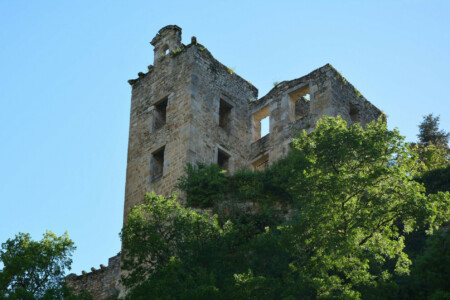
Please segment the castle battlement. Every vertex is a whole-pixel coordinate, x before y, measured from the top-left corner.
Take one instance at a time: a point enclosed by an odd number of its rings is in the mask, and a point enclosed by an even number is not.
[[[91,272],[82,271],[82,275],[77,275],[74,273],[69,274],[66,278],[67,285],[72,288],[73,288],[75,293],[78,294],[85,290],[90,292],[95,299],[106,299],[118,295],[119,290],[120,268],[120,254],[117,255],[108,259],[108,266],[100,265],[100,269],[91,268]]]

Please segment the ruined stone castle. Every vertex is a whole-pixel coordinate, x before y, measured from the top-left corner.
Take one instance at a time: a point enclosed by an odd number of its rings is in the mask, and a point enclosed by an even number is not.
[[[169,195],[174,191],[179,177],[183,175],[186,164],[195,162],[216,163],[231,173],[240,168],[261,169],[285,155],[290,149],[291,140],[299,130],[313,131],[320,116],[341,116],[349,123],[359,122],[363,125],[377,118],[383,113],[367,100],[329,64],[319,68],[299,78],[279,83],[265,96],[258,98],[258,89],[215,59],[205,46],[201,44],[193,36],[189,45],[182,44],[181,27],[170,25],[161,29],[150,43],[154,48],[154,63],[148,67],[148,73],[139,73],[137,79],[129,80],[132,90],[124,214],[124,223],[131,208],[139,204],[146,192],[154,191],[158,194]],[[119,288],[120,260],[119,256],[110,258],[109,265],[78,276],[74,274],[68,275],[68,283],[78,291],[85,289],[91,292],[96,299],[105,299],[114,295]],[[269,120],[269,134],[261,135],[261,120]]]

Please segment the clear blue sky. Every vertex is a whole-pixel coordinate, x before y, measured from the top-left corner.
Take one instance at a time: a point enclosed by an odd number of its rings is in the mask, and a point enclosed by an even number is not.
[[[153,62],[153,48],[148,44],[160,28],[169,24],[176,24],[183,28],[183,41],[186,45],[194,34],[212,53],[216,58],[259,88],[261,97],[272,88],[274,82],[297,78],[329,62],[358,88],[363,95],[387,114],[390,127],[397,127],[409,141],[416,141],[417,127],[425,114],[433,113],[441,115],[441,128],[450,131],[450,1],[273,1],[224,1],[214,4],[210,1],[81,1],[3,1],[0,7],[0,243],[20,232],[29,232],[37,240],[47,228],[61,235],[66,229],[78,247],[74,255],[73,271],[77,273],[103,264],[120,250],[119,232],[122,224],[131,88],[126,82]]]

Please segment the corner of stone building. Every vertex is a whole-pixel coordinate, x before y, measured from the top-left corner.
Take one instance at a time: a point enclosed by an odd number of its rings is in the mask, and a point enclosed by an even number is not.
[[[329,66],[330,73],[328,75],[331,84],[332,92],[331,94],[333,103],[336,109],[336,114],[341,116],[350,124],[359,123],[363,126],[372,121],[377,120],[381,116],[384,122],[386,119],[384,113],[374,105],[351,83],[336,69],[330,65]]]

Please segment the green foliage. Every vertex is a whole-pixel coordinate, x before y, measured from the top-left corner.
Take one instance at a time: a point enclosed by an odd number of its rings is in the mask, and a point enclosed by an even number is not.
[[[227,177],[225,171],[215,164],[207,165],[200,163],[196,165],[188,164],[185,168],[186,175],[181,177],[177,186],[179,188],[187,194],[187,205],[201,208],[223,206],[226,199],[232,201],[224,204],[233,206],[237,202],[254,202],[259,204],[272,206],[276,203],[283,205],[289,204],[292,198],[288,191],[288,184],[286,180],[290,175],[293,163],[300,167],[299,155],[291,155],[286,159],[277,162],[269,168],[263,171],[253,171],[246,169],[237,170],[233,175]]]
[[[85,290],[81,291],[80,293],[75,295],[73,292],[73,289],[66,286],[63,289],[63,299],[66,300],[94,300],[93,296],[87,291]],[[115,298],[108,298],[107,300],[113,299],[117,299]],[[49,299],[53,299],[55,298],[51,298]],[[59,299],[61,298],[57,298],[55,299]]]
[[[173,57],[177,56],[178,55],[182,52],[182,49],[180,48],[178,48],[174,50],[173,49],[171,53]]]
[[[439,192],[439,191],[444,192],[450,191],[450,165],[445,166],[447,167],[437,168],[432,170],[424,173],[417,179],[419,182],[423,183],[425,187],[428,194],[433,194]]]
[[[437,168],[441,168],[447,165],[449,165],[450,161],[448,150],[444,148],[435,146],[434,144],[429,144],[427,145],[419,143],[419,144],[411,144],[411,150],[418,156],[419,162],[421,165],[418,170],[420,173],[429,171]]]
[[[427,245],[423,254],[417,258],[415,267],[413,270],[413,276],[417,276],[418,279],[422,281],[425,286],[428,293],[433,294],[439,291],[439,295],[445,292],[446,298],[450,298],[450,287],[449,283],[450,273],[450,233],[449,229],[444,231],[440,231],[435,234],[429,239],[427,241]]]
[[[418,133],[419,143],[413,145],[412,150],[417,153],[422,164],[421,172],[424,172],[432,170],[436,168],[441,168],[449,164],[450,162],[448,142],[450,135],[443,130],[439,130],[439,116],[435,117],[431,114],[425,116],[423,121],[419,126],[419,135]]]
[[[253,171],[246,169],[242,169],[237,171],[231,176],[227,178],[227,181],[229,186],[228,190],[231,194],[231,198],[236,201],[258,201],[262,191],[264,188],[264,173],[259,171]]]
[[[211,207],[215,203],[224,199],[224,194],[227,188],[226,184],[227,180],[225,176],[226,171],[222,170],[217,164],[206,165],[202,163],[197,163],[197,165],[188,164],[185,168],[186,175],[182,176],[179,180],[177,187],[186,192],[187,192],[187,203],[189,206],[202,207]]]
[[[180,260],[172,257],[167,264],[156,271],[149,281],[145,281],[144,283],[133,288],[127,296],[127,299],[148,299],[148,295],[153,295],[151,299],[165,299],[169,300],[174,299],[212,299],[217,298],[220,296],[217,289],[209,276],[197,268],[187,270]]]
[[[423,118],[425,120],[419,125],[420,131],[419,137],[420,141],[416,144],[411,144],[411,150],[418,158],[418,169],[415,175],[415,180],[423,184],[427,194],[435,194],[439,192],[446,192],[450,191],[450,162],[448,149],[446,144],[448,136],[444,131],[438,131],[439,117],[434,118],[431,114]],[[412,260],[414,265],[415,258],[423,252],[425,248],[427,239],[426,228],[420,228],[419,230],[406,236],[405,245],[405,251]],[[402,278],[401,282],[404,286],[408,284],[412,286],[416,284],[409,279]]]
[[[42,240],[38,241],[33,241],[29,234],[20,233],[13,239],[9,239],[3,244],[0,253],[0,262],[2,262],[4,267],[0,272],[0,299],[60,299],[64,296],[70,296],[70,291],[64,287],[65,281],[64,273],[66,269],[70,269],[72,261],[70,257],[75,248],[67,233],[59,237],[48,230],[43,236]]]
[[[439,230],[427,239],[423,252],[414,259],[411,275],[409,278],[403,278],[402,287],[402,295],[404,299],[450,299],[450,286],[447,284],[450,277],[450,230]]]
[[[228,177],[215,165],[186,166],[187,175],[180,179],[180,188],[186,192],[188,205],[200,207],[213,207],[218,216],[206,216],[190,208],[183,208],[175,202],[175,197],[166,198],[147,194],[144,204],[133,209],[122,235],[124,250],[124,269],[131,271],[122,280],[132,291],[130,298],[139,299],[154,289],[160,299],[214,298],[219,299],[300,299],[332,298],[341,299],[376,299],[397,298],[403,290],[401,280],[408,278],[411,262],[404,250],[406,236],[419,228],[426,228],[430,232],[449,219],[450,193],[426,193],[423,185],[414,178],[420,168],[417,157],[396,130],[390,131],[381,120],[367,124],[364,130],[358,123],[348,127],[344,120],[325,117],[317,123],[316,130],[308,135],[304,131],[294,142],[292,152],[263,171],[240,170]],[[445,291],[437,284],[429,294],[442,295]]]
[[[235,68],[233,67],[231,68],[227,68],[227,70],[229,74],[233,74],[235,70]]]
[[[131,271],[121,279],[126,287],[133,287],[160,272],[169,272],[171,267],[177,267],[172,257],[188,257],[193,260],[200,255],[209,255],[215,251],[217,246],[208,242],[212,239],[220,239],[222,231],[218,224],[216,217],[207,217],[191,209],[181,207],[175,200],[175,195],[167,198],[153,194],[147,194],[142,205],[134,207],[128,217],[128,221],[122,232],[123,251],[122,256],[123,269]]]
[[[448,149],[448,144],[450,133],[447,133],[443,130],[439,130],[439,116],[435,117],[431,114],[424,116],[422,123],[419,126],[419,133],[418,135],[420,143],[421,143],[427,146],[431,144],[436,146],[436,147]]]
[[[355,87],[354,90],[354,91],[356,95],[358,98],[362,96],[360,92],[359,93],[359,89],[358,91]]]
[[[416,164],[416,157],[410,151],[397,131],[389,131],[381,120],[368,124],[364,130],[358,123],[348,127],[346,122],[339,118],[324,118],[318,122],[316,130],[308,136],[304,133],[294,141],[294,146],[304,157],[303,168],[294,171],[289,184],[293,193],[297,219],[290,229],[296,237],[295,243],[289,242],[302,258],[300,263],[295,265],[302,272],[308,274],[318,285],[318,290],[327,297],[339,293],[356,292],[355,297],[359,295],[358,290],[364,290],[371,286],[383,285],[394,273],[407,275],[410,262],[403,250],[405,235],[426,222],[431,228],[448,219],[450,198],[447,194],[425,196],[423,187],[412,178]],[[387,265],[393,263],[395,267],[391,271]]]
[[[267,228],[267,217],[262,213],[255,218],[250,215],[236,212],[231,217],[236,223],[229,220],[220,225],[216,216],[209,217],[189,208],[183,208],[176,201],[175,196],[166,198],[152,194],[147,194],[142,205],[134,207],[129,215],[128,222],[122,231],[123,251],[122,259],[123,263],[122,269],[128,271],[122,278],[122,282],[130,291],[126,299],[146,299],[150,293],[157,299],[250,299],[274,299],[285,290],[290,293],[299,289],[293,280],[296,276],[289,273],[290,256],[280,245],[280,233],[276,229],[272,232]],[[268,278],[263,275],[254,275],[252,269],[267,274]],[[284,284],[284,278],[292,280]],[[262,286],[262,281],[270,284]]]

